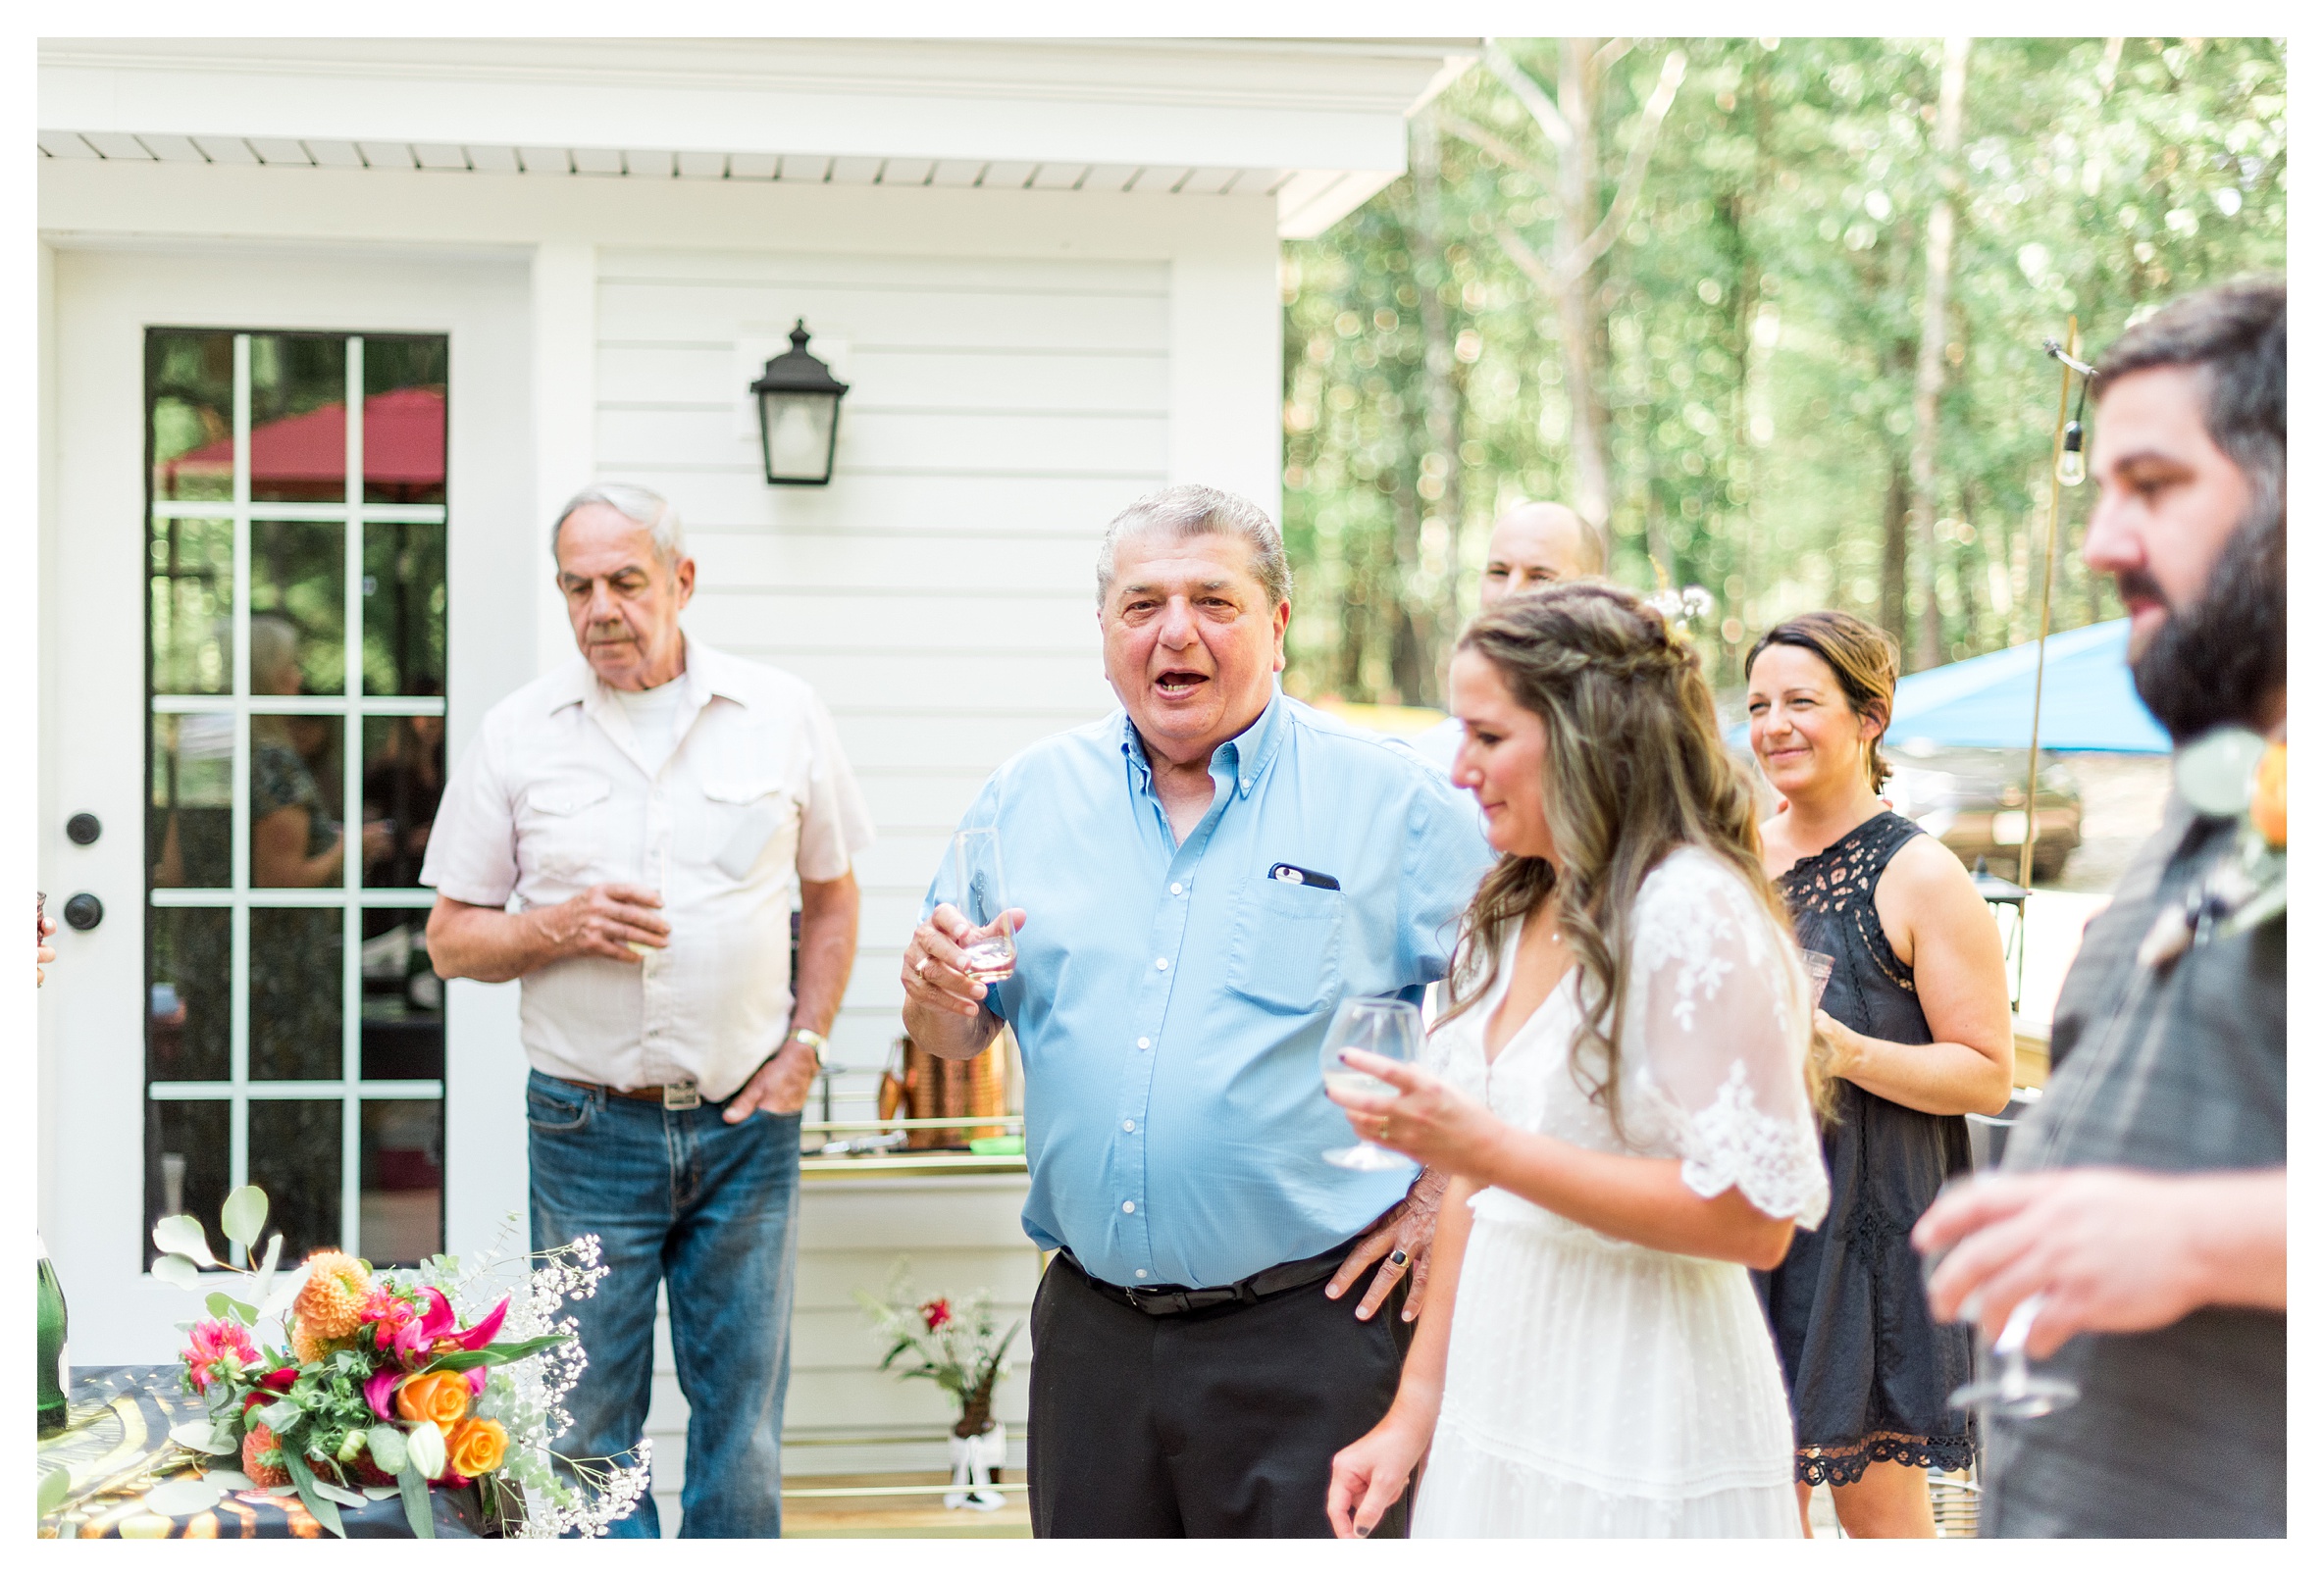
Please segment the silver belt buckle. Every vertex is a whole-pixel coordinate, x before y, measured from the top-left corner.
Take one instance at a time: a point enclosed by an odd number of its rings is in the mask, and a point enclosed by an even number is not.
[[[662,1090],[662,1103],[665,1110],[679,1111],[697,1109],[701,1103],[697,1085],[692,1079],[663,1084]]]

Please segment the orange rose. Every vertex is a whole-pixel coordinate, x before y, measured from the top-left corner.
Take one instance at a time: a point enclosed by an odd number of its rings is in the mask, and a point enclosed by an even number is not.
[[[450,1470],[465,1477],[474,1478],[497,1469],[504,1458],[508,1436],[503,1426],[497,1420],[467,1418],[459,1423],[447,1438],[447,1462]]]
[[[2258,766],[2250,805],[2250,815],[2255,826],[2272,845],[2280,848],[2287,845],[2288,821],[2287,747],[2282,741],[2268,747]]]
[[[433,1372],[406,1379],[397,1391],[394,1405],[399,1416],[413,1422],[434,1421],[449,1435],[452,1428],[467,1413],[471,1393],[465,1375],[452,1372]]]

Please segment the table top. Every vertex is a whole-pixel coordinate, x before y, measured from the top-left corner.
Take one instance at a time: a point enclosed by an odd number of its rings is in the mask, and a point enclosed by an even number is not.
[[[201,1398],[184,1389],[178,1364],[74,1369],[67,1424],[38,1438],[36,1473],[41,1478],[61,1466],[71,1475],[64,1503],[41,1518],[37,1535],[43,1538],[318,1538],[329,1536],[290,1490],[231,1488],[209,1508],[174,1515],[151,1508],[145,1497],[163,1483],[203,1478],[208,1462],[170,1440],[171,1427],[207,1416]],[[339,1509],[349,1538],[408,1538],[412,1535],[399,1499],[386,1498]],[[483,1511],[474,1489],[431,1491],[439,1538],[485,1537]]]

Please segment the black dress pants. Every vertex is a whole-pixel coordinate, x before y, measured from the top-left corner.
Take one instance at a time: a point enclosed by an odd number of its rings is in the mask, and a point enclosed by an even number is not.
[[[1157,1317],[1106,1295],[1061,1254],[1052,1259],[1034,1302],[1028,1458],[1030,1507],[1036,1537],[1329,1537],[1325,1500],[1332,1455],[1376,1425],[1394,1398],[1410,1329],[1401,1318],[1402,1285],[1368,1322],[1352,1311],[1369,1277],[1338,1301],[1325,1297],[1323,1281],[1254,1301]],[[1407,1506],[1402,1501],[1382,1519],[1373,1537],[1404,1537]]]

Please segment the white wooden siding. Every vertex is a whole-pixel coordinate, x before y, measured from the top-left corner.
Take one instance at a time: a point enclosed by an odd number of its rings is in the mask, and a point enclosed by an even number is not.
[[[680,507],[700,574],[687,628],[713,645],[798,674],[825,698],[879,827],[880,840],[856,865],[865,897],[857,965],[832,1040],[842,1116],[861,1116],[900,1021],[899,959],[951,831],[990,770],[1028,743],[1110,711],[1095,616],[1094,549],[1106,519],[1170,476],[1169,265],[604,250],[597,265],[596,474],[656,487]],[[881,1350],[850,1294],[882,1285],[895,1257],[908,1254],[920,1286],[962,1293],[989,1286],[1006,1322],[1027,1310],[1039,1264],[1017,1222],[1021,1178],[815,1184],[804,1194],[786,1471],[942,1470],[943,1445],[806,1445],[879,1427],[936,1432],[951,1419],[942,1394],[875,1371]],[[835,478],[828,489],[766,486],[748,404],[749,354],[771,354],[800,316],[847,382]],[[666,1531],[675,1530],[687,1417],[663,1330],[650,1421]],[[1026,1344],[998,1406],[1021,1462]]]

